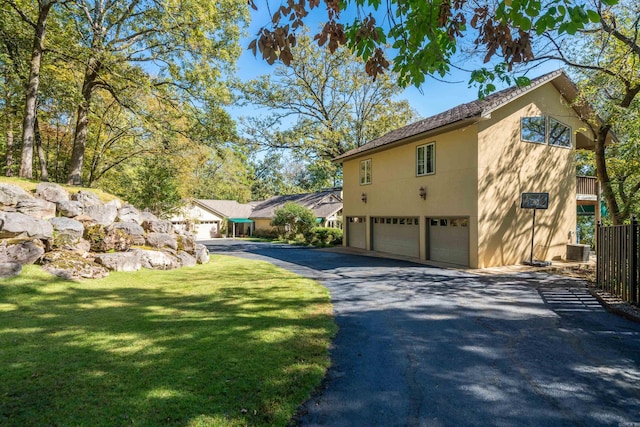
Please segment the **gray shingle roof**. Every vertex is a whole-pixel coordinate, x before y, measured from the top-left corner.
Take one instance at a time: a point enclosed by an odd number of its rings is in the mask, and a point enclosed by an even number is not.
[[[330,216],[341,210],[343,205],[340,190],[329,190],[314,193],[275,196],[264,201],[252,202],[246,204],[242,204],[232,200],[216,200],[198,199],[196,202],[205,208],[227,218],[273,218],[274,210],[289,202],[293,202],[311,209],[318,218],[325,218]]]
[[[358,155],[371,150],[431,131],[469,119],[481,117],[490,113],[498,108],[538,87],[559,77],[564,79],[564,85],[568,83],[573,85],[567,75],[560,69],[531,80],[530,85],[522,87],[511,87],[492,94],[481,100],[475,100],[452,108],[443,112],[392,131],[359,147],[351,150],[333,159],[335,161]]]
[[[248,218],[252,211],[254,204],[241,204],[234,200],[216,200],[198,199],[197,202],[204,207],[219,214],[223,217],[230,218]]]
[[[316,217],[325,218],[335,213],[341,209],[343,204],[339,191],[333,190],[321,191],[322,192],[279,196],[275,196],[262,202],[258,202],[249,218],[273,218],[274,210],[289,202],[293,202],[313,210]]]

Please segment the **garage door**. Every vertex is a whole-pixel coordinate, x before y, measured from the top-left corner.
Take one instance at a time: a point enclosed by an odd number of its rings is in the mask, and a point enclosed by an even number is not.
[[[348,246],[357,248],[366,249],[366,217],[348,217],[347,230]]]
[[[429,218],[429,259],[436,261],[449,263],[464,266],[469,266],[469,222],[468,218]]]
[[[372,217],[373,225],[373,250],[378,251],[418,258],[419,256],[419,218],[409,217]]]

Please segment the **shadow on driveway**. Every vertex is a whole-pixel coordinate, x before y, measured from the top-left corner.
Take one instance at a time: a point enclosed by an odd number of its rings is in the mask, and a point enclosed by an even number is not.
[[[507,426],[640,425],[640,326],[608,313],[586,294],[583,283],[572,279],[535,273],[488,276],[388,259],[349,255],[283,245],[244,243],[238,244],[208,245],[213,252],[265,260],[321,282],[329,289],[339,329],[331,350],[332,364],[321,390],[300,408],[297,424],[307,426]]]

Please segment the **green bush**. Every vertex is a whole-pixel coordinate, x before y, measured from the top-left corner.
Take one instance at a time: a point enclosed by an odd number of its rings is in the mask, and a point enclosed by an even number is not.
[[[279,238],[279,231],[276,229],[265,230],[263,229],[259,229],[254,231],[253,236],[254,237],[274,240]]]
[[[343,232],[341,229],[335,228],[317,227],[313,227],[307,237],[307,242],[318,246],[333,245],[337,245],[342,244]]]
[[[278,227],[283,227],[287,230],[286,237],[291,238],[301,233],[306,238],[316,223],[316,217],[312,210],[292,202],[289,202],[274,211],[274,217],[271,224]]]

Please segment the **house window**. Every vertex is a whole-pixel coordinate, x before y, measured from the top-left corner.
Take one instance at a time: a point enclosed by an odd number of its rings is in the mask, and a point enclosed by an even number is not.
[[[525,117],[521,118],[521,141],[543,144],[548,144],[552,146],[568,148],[572,148],[571,135],[571,128],[551,117]]]
[[[360,185],[372,184],[371,183],[371,159],[367,159],[360,162]]]
[[[545,144],[546,140],[546,121],[545,117],[541,116],[542,117],[525,117],[521,118],[521,140],[523,141],[537,143],[541,144]]]
[[[549,145],[558,146],[560,147],[571,148],[571,129],[567,126],[551,117],[549,119]]]
[[[431,174],[435,173],[435,143],[431,143],[419,146],[418,146],[416,150],[416,174],[419,176]]]

